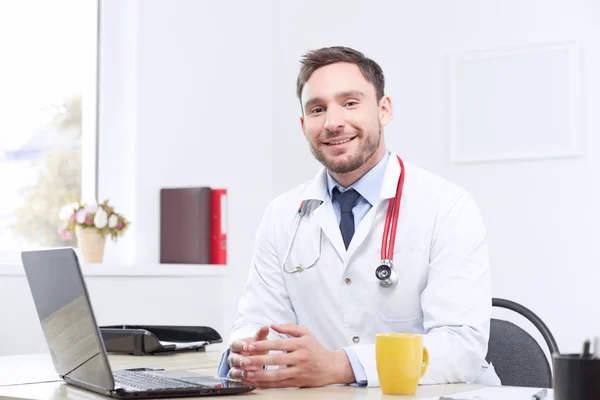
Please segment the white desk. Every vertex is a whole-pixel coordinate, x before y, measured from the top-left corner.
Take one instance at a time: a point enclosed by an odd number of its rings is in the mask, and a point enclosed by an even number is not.
[[[0,398],[9,399],[32,399],[41,400],[54,399],[103,400],[108,398],[64,383],[58,379],[48,353],[37,354],[0,357]],[[345,399],[360,400],[392,398],[404,398],[411,399],[445,395],[480,388],[481,385],[452,384],[444,385],[420,386],[415,396],[384,396],[379,388],[356,388],[348,386],[333,386],[322,388],[298,389],[280,389],[256,390],[247,394],[235,395],[235,399],[257,399],[261,398],[278,399]],[[219,345],[212,345],[204,352],[192,352],[173,355],[138,356],[109,355],[109,359],[112,369],[119,369],[141,367],[158,367],[167,369],[190,370],[212,375],[215,375],[223,347]]]

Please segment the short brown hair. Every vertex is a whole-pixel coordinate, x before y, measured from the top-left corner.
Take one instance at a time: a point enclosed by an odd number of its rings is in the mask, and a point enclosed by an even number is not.
[[[304,86],[310,78],[314,71],[321,67],[338,62],[343,62],[352,63],[358,66],[366,80],[373,84],[375,88],[377,102],[384,96],[385,79],[382,69],[377,63],[360,52],[349,47],[337,46],[326,47],[310,51],[303,56],[300,62],[302,66],[297,79],[297,96],[301,103],[301,94]]]

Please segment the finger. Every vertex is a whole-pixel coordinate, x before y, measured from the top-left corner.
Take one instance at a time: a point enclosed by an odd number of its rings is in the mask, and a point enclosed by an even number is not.
[[[269,332],[270,332],[269,327],[265,326],[261,326],[257,331],[254,338],[257,341],[265,340],[268,336]]]
[[[275,339],[271,340],[256,342],[248,345],[248,350],[251,352],[265,352],[274,350],[285,351],[289,352],[297,350],[300,346],[300,342],[296,339]]]
[[[276,332],[284,334],[288,334],[295,337],[300,337],[310,335],[310,332],[306,328],[293,324],[274,324],[271,326]]]
[[[241,367],[244,368],[251,366],[256,366],[260,367],[268,365],[292,365],[296,364],[296,363],[292,354],[294,353],[286,353],[282,354],[276,354],[258,355],[246,357],[241,361]]]
[[[294,367],[272,370],[246,371],[243,378],[259,383],[283,381],[294,378],[298,372],[298,369]]]
[[[244,377],[245,372],[241,369],[237,368],[231,368],[228,373],[228,376],[233,379],[243,379]]]
[[[263,370],[263,367],[261,366],[255,366],[252,365],[248,366],[243,366],[239,367],[246,371],[254,371]]]
[[[247,340],[245,339],[238,339],[231,342],[230,348],[233,352],[237,352],[238,353],[244,351],[244,347],[247,343]]]
[[[230,353],[229,357],[228,358],[228,363],[230,367],[240,367],[241,365],[241,363],[244,357],[238,354],[234,353]]]

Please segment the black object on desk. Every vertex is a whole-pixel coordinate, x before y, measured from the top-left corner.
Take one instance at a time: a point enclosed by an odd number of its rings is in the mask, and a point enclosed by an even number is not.
[[[600,358],[595,358],[586,351],[582,354],[553,354],[554,376],[554,400],[595,400],[600,399]]]
[[[217,331],[209,327],[201,326],[182,326],[134,325],[116,325],[99,327],[107,352],[137,355],[147,355],[168,353],[184,351],[204,351],[207,344],[222,343],[222,338]]]

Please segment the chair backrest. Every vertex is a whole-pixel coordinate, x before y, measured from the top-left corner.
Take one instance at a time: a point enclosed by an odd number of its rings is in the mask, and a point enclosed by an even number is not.
[[[500,379],[502,385],[509,386],[541,387],[550,388],[552,383],[552,375],[550,366],[544,352],[535,339],[522,329],[511,322],[492,318],[491,323],[490,338],[488,348],[487,361],[492,363]]]
[[[503,385],[510,386],[539,387],[552,388],[552,370],[546,355],[536,340],[527,332],[513,323],[508,321],[497,319],[492,319],[491,324],[489,345],[486,360],[492,363]],[[558,347],[550,331],[540,318],[530,310],[517,303],[503,299],[493,298],[493,306],[510,309],[520,314],[529,320],[539,329],[549,348],[550,353],[558,352]]]

